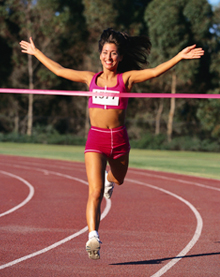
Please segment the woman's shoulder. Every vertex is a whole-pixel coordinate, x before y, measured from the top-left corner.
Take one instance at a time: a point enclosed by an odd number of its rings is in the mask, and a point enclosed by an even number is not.
[[[97,77],[102,74],[102,71],[97,73],[91,72],[89,72],[88,85],[90,88],[91,90],[91,85],[94,85],[96,82]]]
[[[91,82],[95,75],[97,75],[97,73],[89,71],[82,71],[82,74],[85,74],[86,82],[88,86],[89,86]]]
[[[132,84],[131,80],[132,72],[134,71],[127,71],[123,73],[121,73],[122,75],[122,77],[124,84],[128,91],[130,91],[132,87],[133,83]]]

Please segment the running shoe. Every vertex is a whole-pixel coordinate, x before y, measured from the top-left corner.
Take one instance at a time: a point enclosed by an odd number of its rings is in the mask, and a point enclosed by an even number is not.
[[[105,183],[104,192],[104,196],[106,199],[110,199],[112,195],[114,187],[114,183],[113,182],[109,182],[107,179],[108,172],[106,170],[105,175]]]
[[[86,244],[86,250],[88,254],[89,258],[95,260],[100,259],[100,246],[101,242],[98,237],[94,237],[90,239],[89,239]]]

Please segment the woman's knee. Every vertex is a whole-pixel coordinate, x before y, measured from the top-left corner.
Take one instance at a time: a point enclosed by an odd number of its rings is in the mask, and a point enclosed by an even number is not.
[[[89,200],[98,202],[102,202],[101,201],[103,197],[103,190],[99,189],[94,189],[96,190],[92,190],[89,194]]]
[[[115,160],[111,159],[109,159],[110,168],[111,168],[110,172],[109,181],[112,181],[118,185],[122,185],[124,183],[124,179],[126,175],[128,167],[129,159],[129,154],[127,154]]]
[[[114,184],[115,183],[118,185],[122,185],[124,182],[124,178],[119,178],[115,179],[115,180]]]
[[[119,168],[119,169],[114,167],[113,169],[112,167],[109,173],[111,173],[108,175],[110,175],[108,179],[109,181],[113,181],[114,183],[118,185],[122,185],[124,182],[125,177],[127,172],[127,168]]]

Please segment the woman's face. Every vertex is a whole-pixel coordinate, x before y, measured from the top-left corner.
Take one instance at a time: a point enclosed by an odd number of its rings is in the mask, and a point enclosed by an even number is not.
[[[123,58],[119,55],[117,47],[114,43],[105,43],[103,47],[102,51],[100,55],[100,59],[103,66],[103,68],[105,68],[109,70],[112,70],[117,69],[118,64],[122,59]]]

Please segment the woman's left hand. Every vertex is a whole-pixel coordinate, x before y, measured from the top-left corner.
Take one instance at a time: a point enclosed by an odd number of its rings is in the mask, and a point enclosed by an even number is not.
[[[186,47],[186,48],[182,50],[179,54],[180,54],[182,59],[197,59],[202,58],[200,57],[204,55],[204,50],[201,48],[194,48],[196,47],[195,43],[194,45]]]

